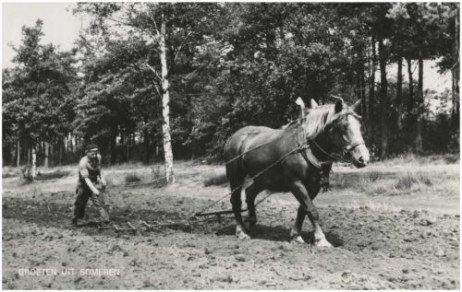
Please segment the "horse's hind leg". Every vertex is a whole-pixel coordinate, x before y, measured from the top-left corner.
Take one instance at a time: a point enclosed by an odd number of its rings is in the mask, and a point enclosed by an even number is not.
[[[246,201],[248,209],[248,213],[249,215],[245,223],[248,230],[252,229],[255,227],[257,220],[255,206],[255,200],[257,196],[263,189],[255,182],[251,185],[245,190],[246,194]]]
[[[302,205],[300,205],[297,212],[297,216],[294,224],[291,230],[290,235],[290,240],[297,243],[305,243],[305,242],[301,236],[301,231],[303,223],[307,214]]]
[[[242,205],[241,196],[242,186],[244,182],[244,177],[237,173],[237,177],[229,176],[230,180],[230,186],[232,191],[230,200],[232,205],[233,212],[235,216],[236,222],[236,236],[240,239],[250,239],[249,235],[245,232],[245,228],[243,224],[241,210]]]

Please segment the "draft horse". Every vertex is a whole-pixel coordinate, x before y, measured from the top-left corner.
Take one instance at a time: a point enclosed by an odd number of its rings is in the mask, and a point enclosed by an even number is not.
[[[290,233],[290,239],[300,243],[304,242],[300,234],[306,214],[314,227],[315,246],[331,247],[324,234],[319,223],[319,215],[313,201],[320,190],[323,163],[339,155],[351,160],[352,164],[359,168],[367,165],[370,157],[361,132],[361,118],[355,111],[362,100],[358,100],[352,107],[347,106],[341,98],[336,99],[340,99],[334,104],[316,106],[305,110],[304,118],[282,129],[276,129],[260,126],[247,126],[237,131],[227,142],[224,149],[224,155],[227,162],[226,169],[226,174],[230,183],[232,208],[236,221],[236,236],[241,239],[246,239],[250,238],[247,232],[254,227],[257,221],[255,209],[255,199],[259,193],[265,190],[273,192],[291,192],[300,204],[295,222]],[[249,215],[244,225],[241,214],[241,193],[246,177],[254,178],[253,182],[245,191]]]

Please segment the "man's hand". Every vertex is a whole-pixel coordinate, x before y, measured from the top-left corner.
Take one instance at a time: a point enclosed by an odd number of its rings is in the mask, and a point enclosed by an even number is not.
[[[101,185],[102,190],[105,190],[107,185],[107,184],[106,180],[102,177],[100,177]]]
[[[101,194],[100,193],[93,183],[91,181],[89,178],[85,178],[85,181],[87,185],[93,193],[93,194],[97,195]]]

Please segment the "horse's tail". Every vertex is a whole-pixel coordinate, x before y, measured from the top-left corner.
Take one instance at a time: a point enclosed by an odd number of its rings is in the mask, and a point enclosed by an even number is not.
[[[225,172],[221,174],[215,174],[208,177],[204,180],[204,185],[205,187],[217,185],[222,185],[228,182],[228,178]]]
[[[240,172],[238,168],[239,168],[239,160],[234,158],[239,157],[239,153],[238,149],[240,145],[236,144],[238,142],[233,135],[226,143],[224,147],[224,158],[228,161],[225,163],[226,169],[226,173],[215,173],[206,177],[204,181],[204,186],[206,187],[216,185],[222,185],[231,181],[235,178],[236,174]]]

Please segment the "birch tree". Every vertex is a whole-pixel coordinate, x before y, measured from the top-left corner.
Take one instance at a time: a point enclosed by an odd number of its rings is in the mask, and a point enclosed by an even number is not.
[[[161,99],[162,109],[162,130],[166,177],[167,183],[173,183],[175,179],[173,171],[173,157],[170,121],[170,105],[171,79],[175,72],[175,66],[183,60],[190,58],[194,55],[194,50],[199,43],[203,42],[204,36],[213,32],[213,24],[219,15],[219,6],[215,4],[193,3],[88,3],[79,5],[76,12],[85,12],[95,17],[91,27],[103,38],[115,38],[128,41],[131,37],[141,38],[150,49],[146,54],[140,54],[138,60],[134,65],[138,70],[149,71],[152,77],[152,84],[157,94]]]

